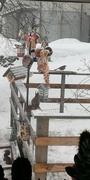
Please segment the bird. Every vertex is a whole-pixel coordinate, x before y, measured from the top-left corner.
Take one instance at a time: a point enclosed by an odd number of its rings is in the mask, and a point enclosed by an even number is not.
[[[40,109],[41,111],[40,104],[40,99],[39,92],[35,92],[35,96],[32,98],[30,106],[29,104],[27,108],[25,106],[25,111],[27,109],[30,113],[32,109],[33,110]]]
[[[39,92],[36,92],[34,97],[31,101],[32,109],[34,110],[40,108],[39,105],[40,105],[40,101]]]
[[[59,67],[55,69],[54,70],[54,71],[59,70],[63,71],[64,69],[65,71],[66,65],[64,65]]]

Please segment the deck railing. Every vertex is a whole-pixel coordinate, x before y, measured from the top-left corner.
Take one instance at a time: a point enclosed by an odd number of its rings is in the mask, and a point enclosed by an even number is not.
[[[39,180],[37,179],[43,180],[47,178],[47,173],[52,172],[65,172],[65,167],[68,165],[73,165],[73,163],[72,162],[68,163],[67,162],[63,163],[48,163],[48,147],[51,146],[77,146],[78,144],[78,136],[53,136],[53,137],[49,135],[49,131],[50,121],[54,120],[55,122],[57,119],[61,121],[62,119],[67,121],[71,120],[75,121],[76,120],[83,120],[89,120],[90,118],[90,114],[88,113],[87,113],[83,116],[82,114],[76,115],[77,114],[72,115],[64,113],[64,103],[90,103],[90,98],[71,99],[69,98],[65,99],[64,97],[65,93],[65,90],[70,88],[75,89],[85,89],[89,90],[90,89],[90,85],[88,84],[65,84],[65,77],[67,74],[72,75],[78,75],[75,73],[69,73],[66,72],[58,74],[61,75],[61,84],[50,84],[50,88],[59,88],[60,90],[60,98],[51,98],[51,101],[48,101],[54,103],[60,102],[60,112],[56,113],[53,112],[51,113],[39,110],[32,110],[31,113],[25,111],[26,97],[26,92],[27,87],[25,83],[22,83],[22,81],[18,80],[10,84],[11,92],[10,105],[11,103],[11,127],[13,128],[13,132],[18,143],[21,154],[21,155],[25,155],[32,162],[33,170],[34,174],[35,172],[35,180]],[[20,128],[21,124],[24,120],[30,127],[30,141],[23,141],[18,135]],[[40,84],[38,83],[34,83],[30,82],[30,89],[32,88],[36,88]],[[32,158],[32,154],[30,148],[31,144],[33,144],[35,148],[34,149],[34,161]],[[36,126],[34,129],[31,122],[33,117],[33,121],[37,121]],[[82,76],[84,74],[77,74]],[[87,123],[87,127],[88,129],[88,125]],[[47,103],[48,105],[48,102],[44,102]]]

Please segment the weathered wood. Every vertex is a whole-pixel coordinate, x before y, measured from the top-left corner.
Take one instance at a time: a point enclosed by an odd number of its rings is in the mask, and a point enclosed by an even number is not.
[[[38,146],[77,146],[78,144],[78,139],[80,138],[76,137],[36,137],[35,141],[35,145]]]
[[[73,163],[62,163],[58,164],[60,163],[55,164],[51,164],[41,163],[42,164],[39,163],[37,164],[35,164],[33,170],[34,168],[34,172],[37,173],[42,173],[55,172],[65,172],[65,167],[68,166],[73,166]]]
[[[10,72],[12,76],[13,74],[12,78],[13,76],[13,79],[9,81],[14,81],[20,79],[22,79],[26,77],[27,70],[28,69],[22,66],[18,66],[16,67],[10,67],[3,75],[3,77],[8,76],[8,75]],[[51,70],[50,69],[49,74],[56,75],[81,75],[85,76],[90,75],[90,73],[79,73],[72,71],[57,71]],[[33,72],[33,74],[41,74],[43,73],[37,72]]]
[[[23,141],[23,151],[26,158],[28,158],[32,165],[33,165],[32,152],[31,154],[30,147],[29,148],[28,143],[25,141]]]
[[[20,99],[22,99],[22,101],[23,103],[22,103],[24,107],[22,107],[27,109],[27,106],[30,102],[29,102],[29,89],[27,90],[26,86],[21,81],[16,81],[15,84],[18,89],[18,90],[20,94]],[[30,121],[30,118],[32,118],[30,117],[30,111],[27,111],[27,116]],[[28,101],[26,102],[26,101]],[[27,93],[26,93],[27,92]],[[20,101],[21,101],[21,100]],[[26,106],[26,107],[25,106]]]
[[[14,82],[16,80],[23,79],[27,76],[26,75],[20,74],[19,76],[19,74],[15,77]]]
[[[18,146],[17,141],[11,141],[10,145],[11,143],[11,151],[12,161],[14,161],[18,156],[19,158],[20,154]]]
[[[15,77],[15,73],[19,72],[23,73],[21,72],[26,73],[27,70],[28,69],[23,66],[18,66],[16,67],[10,67],[3,75],[4,78],[8,72],[9,72],[10,70]],[[64,74],[67,75],[65,74],[72,75],[86,75],[84,76],[89,75],[90,75],[90,73],[79,73],[72,71],[57,71],[51,70],[50,69],[49,74],[55,74],[53,75],[57,74],[55,75],[60,74]],[[37,72],[33,72],[33,74],[41,74],[43,73]],[[90,0],[88,0],[88,1],[89,1]]]
[[[53,0],[41,0],[41,2],[45,2],[43,1],[50,2],[65,2],[70,3],[68,2],[75,3],[90,3],[90,0],[55,0],[57,1]],[[31,0],[31,1],[35,1],[36,0]],[[23,1],[24,0],[22,0],[22,1]],[[28,0],[26,0],[26,1],[27,1]],[[40,0],[37,0],[38,1]]]
[[[26,87],[22,82],[18,80],[18,81],[15,82],[16,88],[17,86],[19,93],[20,91],[20,95],[25,103],[26,103]]]
[[[67,103],[90,103],[90,99],[88,97],[87,99],[83,98],[64,98],[63,102],[64,104]],[[59,103],[63,100],[60,98],[47,98],[49,99],[45,102],[49,103],[53,103],[51,102],[55,103]]]
[[[17,134],[20,129],[20,122],[18,122],[18,118],[15,108],[11,99],[10,98],[11,107],[13,115],[14,121],[16,122],[17,128]],[[27,156],[31,163],[31,158],[32,160],[30,150],[28,145],[27,142],[23,142],[23,150],[25,154],[25,157],[27,153]],[[32,128],[30,124],[30,132],[32,141],[34,141],[35,137],[35,133]]]
[[[15,102],[20,111],[22,119],[23,120],[25,120],[26,117],[20,102],[19,101],[19,100],[16,94],[12,84],[10,84],[11,91]],[[29,121],[28,122],[29,124]]]
[[[38,124],[37,122],[36,133],[36,134],[39,138],[39,136],[44,136],[42,137],[47,136],[48,136],[49,124],[49,119],[47,118],[44,119],[44,116],[42,119],[42,116],[39,120],[39,122],[37,118],[37,120]],[[35,152],[35,159],[36,163],[47,163],[47,153],[48,155],[47,151],[48,151],[47,147],[37,147],[36,145]],[[38,180],[39,178],[42,179],[46,179],[46,173],[40,173],[42,174],[37,173],[36,175],[35,173],[35,180]]]
[[[22,68],[22,71],[17,71],[13,73],[15,77],[22,75],[21,76],[23,75],[24,77],[27,73],[27,71],[24,71]]]
[[[70,75],[79,75],[86,76],[90,76],[90,73],[79,73],[72,71],[64,71],[66,70],[62,71],[57,71],[51,70],[50,69],[49,74],[56,75],[63,75],[61,74]],[[44,73],[37,72],[33,72],[33,74],[42,74]]]
[[[18,115],[16,113],[12,100],[10,98],[11,107],[13,115],[14,120],[17,126],[17,133],[19,131],[20,127],[20,123],[18,117]],[[36,135],[31,125],[30,126],[30,133],[32,141],[34,142],[35,140]]]
[[[78,144],[78,138],[80,137],[68,137],[64,136],[58,137],[48,137],[49,125],[49,118],[50,120],[54,119],[56,121],[57,119],[61,120],[64,119],[68,121],[69,120],[83,120],[90,119],[90,114],[86,112],[87,113],[83,115],[81,114],[74,115],[61,113],[48,113],[44,111],[39,110],[35,110],[31,111],[31,113],[35,120],[36,117],[36,133],[34,132],[26,113],[25,114],[24,107],[24,103],[26,103],[26,83],[24,84],[20,81],[16,81],[12,84],[10,84],[11,92],[11,99],[10,101],[12,114],[12,118],[17,121],[18,120],[26,120],[30,127],[30,137],[33,142],[35,146],[35,163],[34,168],[35,176],[35,180],[42,179],[46,179],[47,174],[45,173],[52,172],[65,172],[65,167],[69,165],[73,165],[73,163],[65,163],[57,164],[59,163],[53,164],[47,164],[48,148],[48,146],[77,146]],[[50,71],[51,76],[52,75],[60,75],[62,79],[61,84],[52,84],[51,83],[50,88],[56,88],[62,89],[61,95],[60,98],[49,98],[47,102],[44,103],[51,103],[55,102],[58,103],[63,102],[63,106],[64,108],[64,103],[90,103],[90,99],[88,98],[79,98],[75,99],[75,98],[72,99],[68,98],[64,98],[64,90],[67,89],[90,89],[90,85],[88,84],[66,84],[65,86],[65,77],[67,74],[70,75],[90,75],[90,73],[87,74],[79,73],[68,71],[61,72],[61,71],[56,72]],[[31,161],[32,161],[31,154],[27,141],[23,141],[23,145],[25,156]],[[13,69],[13,71],[17,77],[21,74],[22,76],[22,74],[21,70],[19,73],[20,68],[15,68],[17,69]],[[31,88],[36,88],[41,84],[39,83],[30,83],[29,86]],[[33,74],[39,74],[41,73],[37,72]],[[22,66],[21,69],[23,69]],[[27,69],[23,70],[26,71],[26,70]],[[18,94],[17,92],[18,89]],[[18,96],[19,93],[19,98]]]
[[[65,84],[65,89],[90,89],[90,84]],[[50,88],[56,89],[60,89],[61,88],[61,84],[50,84]],[[40,84],[41,83],[29,83],[29,88],[37,88]],[[26,83],[24,83],[25,85],[26,87]]]
[[[24,111],[22,105],[21,107],[21,103],[20,103],[18,98],[16,94],[12,85],[11,83],[10,86],[14,100],[16,104],[19,109],[21,114],[21,119],[22,117],[21,122],[22,120],[26,120],[26,121],[30,128],[30,133],[33,135],[30,137],[34,138],[32,139],[34,142],[35,138],[35,134],[36,135],[33,129],[30,124],[29,120],[26,115]]]
[[[53,0],[41,0],[43,3],[43,1],[50,2],[64,2],[71,3],[69,2],[74,3],[90,3],[90,0],[55,0],[57,1]],[[35,1],[36,0],[31,0],[31,1]],[[40,0],[37,0],[38,1]]]
[[[9,68],[14,72],[16,72],[18,69],[20,72],[20,68],[21,70],[24,69],[22,70],[27,69],[23,66],[17,66]]]
[[[10,106],[11,110],[10,108],[11,112],[10,121],[10,125],[13,129],[13,115],[12,108]],[[14,103],[13,94],[12,96],[12,90],[11,93],[11,98]],[[15,106],[13,107],[16,107],[16,105],[14,104]],[[16,109],[15,110],[16,112]]]
[[[60,113],[63,113],[64,111],[64,102],[65,88],[65,74],[62,74],[61,79],[61,91],[60,96],[61,98],[59,102],[60,102]]]
[[[10,83],[14,82],[15,78],[11,72],[9,71],[7,75],[6,76],[8,80]]]
[[[12,67],[8,69],[12,72],[12,73],[15,77],[15,74],[20,73],[22,74],[23,72],[23,74],[27,72],[27,68],[26,68],[22,66],[18,66],[16,67]]]
[[[28,107],[29,103],[29,86],[28,88],[29,84],[29,76],[30,66],[28,66],[27,75],[27,82],[26,83],[27,87],[26,85],[27,89],[26,87],[27,92],[26,95],[26,107]]]
[[[26,68],[22,66],[17,66],[19,67],[10,67],[3,75],[4,78],[6,76],[10,82],[12,82],[19,79],[25,78],[26,76],[27,69]]]
[[[45,112],[40,111],[42,110],[34,111],[36,110],[32,110],[31,113],[34,118],[38,118],[38,122],[39,120],[39,118],[43,117],[44,119],[49,118],[51,119],[49,120],[55,119],[53,120],[58,119],[64,119],[68,120],[68,119],[72,120],[76,120],[80,119],[85,120],[86,119],[90,119],[90,113],[85,112],[87,113],[83,115],[79,114],[75,115],[77,114],[73,114],[67,113],[69,114],[59,113],[52,113],[52,114]]]
[[[11,110],[12,110],[13,118],[13,122],[14,120],[17,126],[17,132],[20,128],[20,125],[18,116],[15,109],[12,99],[10,97]]]
[[[90,84],[65,84],[65,88],[68,89],[90,89]]]
[[[11,150],[11,145],[2,145],[1,147],[0,145],[0,149],[5,149],[10,148]]]
[[[11,169],[12,165],[6,165],[2,166],[4,170],[8,170]]]

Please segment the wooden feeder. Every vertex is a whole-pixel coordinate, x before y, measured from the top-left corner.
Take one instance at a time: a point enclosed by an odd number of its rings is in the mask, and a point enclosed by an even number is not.
[[[22,79],[26,77],[27,69],[25,67],[21,66],[20,67],[18,66],[16,67],[11,67],[7,69],[7,70],[3,75],[3,77],[7,77],[8,81],[11,83],[12,83],[16,80]]]
[[[16,49],[17,47],[17,56],[19,57],[23,57],[25,53],[25,47],[24,49],[23,45],[17,45]]]
[[[32,65],[33,61],[33,60],[30,55],[26,55],[23,57],[22,64],[23,66],[27,68],[31,65]]]
[[[13,75],[11,71],[9,71],[6,76],[7,77],[9,82],[12,83],[14,81],[15,77]]]
[[[10,68],[4,73],[3,77],[7,77],[8,80],[11,84],[15,79],[15,77],[12,72]]]
[[[40,101],[43,101],[44,102],[48,100],[48,94],[49,86],[45,84],[41,84],[37,87],[39,90]]]

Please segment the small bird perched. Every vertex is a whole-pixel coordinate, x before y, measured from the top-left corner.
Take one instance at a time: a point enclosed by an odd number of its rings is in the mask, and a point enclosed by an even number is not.
[[[39,105],[40,105],[40,101],[39,92],[36,92],[34,97],[31,101],[32,110],[34,110],[40,108]]]
[[[65,71],[66,65],[64,65],[59,67],[55,69],[54,70],[54,71],[59,70],[63,71],[64,69]]]
[[[31,103],[27,108],[26,106],[25,111],[27,109],[29,111],[38,109],[42,109],[40,107],[40,101],[39,92],[36,92],[35,95],[31,101]]]

